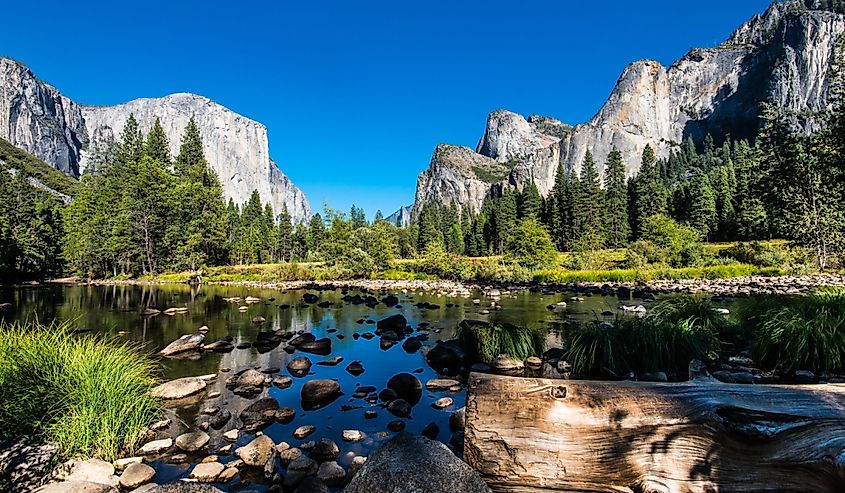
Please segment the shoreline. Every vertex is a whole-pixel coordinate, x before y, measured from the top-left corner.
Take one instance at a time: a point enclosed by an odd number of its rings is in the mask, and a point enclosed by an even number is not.
[[[825,287],[845,287],[845,274],[812,274],[799,276],[750,276],[720,279],[659,280],[636,282],[584,282],[572,283],[514,282],[493,282],[481,283],[446,280],[399,280],[377,279],[285,281],[209,281],[199,284],[214,286],[237,286],[264,289],[292,290],[303,289],[327,290],[332,289],[361,289],[377,291],[399,290],[436,292],[446,296],[457,296],[470,297],[473,291],[507,291],[538,290],[550,292],[573,292],[606,294],[610,291],[647,292],[655,294],[683,293],[690,294],[707,294],[727,296],[745,296],[757,294],[797,294]],[[45,281],[45,283],[71,285],[146,285],[189,284],[183,281],[153,280],[85,280],[73,278],[63,278]]]

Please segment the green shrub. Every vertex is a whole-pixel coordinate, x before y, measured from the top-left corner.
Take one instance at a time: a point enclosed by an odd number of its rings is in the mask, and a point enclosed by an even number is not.
[[[481,361],[490,364],[499,354],[505,354],[522,361],[529,357],[539,355],[544,347],[544,334],[538,329],[519,327],[509,324],[490,324],[482,321],[464,320],[458,325],[457,336],[468,357],[473,361]]]
[[[740,242],[733,246],[721,251],[720,256],[734,259],[739,262],[762,267],[780,267],[792,264],[795,258],[794,253],[784,246],[777,244],[754,241],[750,242]]]
[[[756,329],[755,355],[759,362],[765,365],[785,371],[802,370],[810,370],[816,372],[842,372],[845,368],[845,288],[826,288],[806,295],[795,297],[773,297],[761,306],[746,311],[744,315],[748,317],[748,323]]]
[[[565,358],[572,366],[574,372],[579,375],[600,376],[618,376],[627,373],[629,366],[627,362],[628,351],[625,346],[624,334],[617,325],[596,322],[589,324],[575,332],[569,340]]]
[[[557,250],[545,226],[535,219],[523,219],[517,226],[508,239],[505,259],[530,268],[553,265],[557,258]]]
[[[156,380],[157,366],[134,347],[124,344],[108,342],[96,337],[73,335],[65,325],[11,324],[1,322],[0,330],[0,437],[36,436],[58,443],[62,457],[97,457],[107,460],[114,460],[121,450],[133,448],[146,426],[159,417],[161,410],[156,399],[149,393]]]

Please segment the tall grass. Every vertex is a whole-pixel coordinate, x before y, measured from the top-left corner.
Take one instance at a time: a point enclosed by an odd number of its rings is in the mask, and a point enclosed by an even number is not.
[[[134,347],[127,344],[110,342],[96,337],[72,334],[67,325],[53,324],[45,326],[36,323],[12,324],[1,322],[0,330],[0,437],[34,436],[56,442],[63,457],[96,457],[113,461],[121,450],[133,448],[145,427],[162,413],[159,404],[149,393],[156,382],[157,365]]]
[[[773,298],[761,306],[749,309],[746,313],[756,328],[756,338],[755,355],[759,362],[784,371],[803,370],[810,370],[818,372],[845,372],[845,288],[825,288],[803,296]]]
[[[691,325],[705,329],[715,333],[721,333],[734,324],[727,317],[717,311],[717,307],[709,295],[670,295],[662,299],[651,308],[649,316],[662,321],[675,324],[687,322]]]
[[[596,321],[575,333],[569,342],[566,355],[576,374],[595,376],[619,377],[629,372],[640,373],[661,371],[679,376],[685,375],[691,359],[710,360],[712,354],[719,349],[718,329],[722,323],[712,315],[720,316],[702,299],[670,299],[656,305],[652,314],[642,318],[618,317],[613,324]]]
[[[519,327],[509,324],[490,324],[479,321],[464,320],[458,326],[457,337],[471,360],[491,363],[499,354],[505,354],[521,361],[533,356],[537,356],[542,352],[544,343],[544,334],[538,329]]]

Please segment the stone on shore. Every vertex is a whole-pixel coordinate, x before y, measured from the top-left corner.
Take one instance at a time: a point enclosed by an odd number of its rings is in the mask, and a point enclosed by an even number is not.
[[[178,448],[186,452],[196,452],[202,449],[208,445],[210,438],[208,434],[204,432],[192,432],[180,435],[176,438],[175,443]]]
[[[225,466],[218,462],[208,462],[206,463],[201,463],[196,465],[189,475],[190,478],[195,479],[200,482],[215,482],[224,470]]]
[[[247,465],[253,467],[264,467],[275,455],[275,444],[272,439],[265,435],[261,435],[246,445],[237,449],[235,454]]]

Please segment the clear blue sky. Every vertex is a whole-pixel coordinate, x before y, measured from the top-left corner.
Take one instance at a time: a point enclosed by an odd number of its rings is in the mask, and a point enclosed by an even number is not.
[[[571,123],[585,122],[598,110],[627,63],[648,57],[669,65],[691,48],[715,46],[755,13],[764,11],[770,0],[650,1],[435,1],[252,1],[84,2],[7,2],[0,32],[0,52],[25,62],[39,76],[79,103],[110,104],[182,91],[201,94],[268,126],[271,156],[306,194],[316,210],[325,202],[346,210],[353,204],[364,207],[369,217],[379,208],[386,214],[413,200],[417,175],[426,167],[437,142],[475,146],[483,131],[487,113],[501,107],[523,114],[540,113]]]

